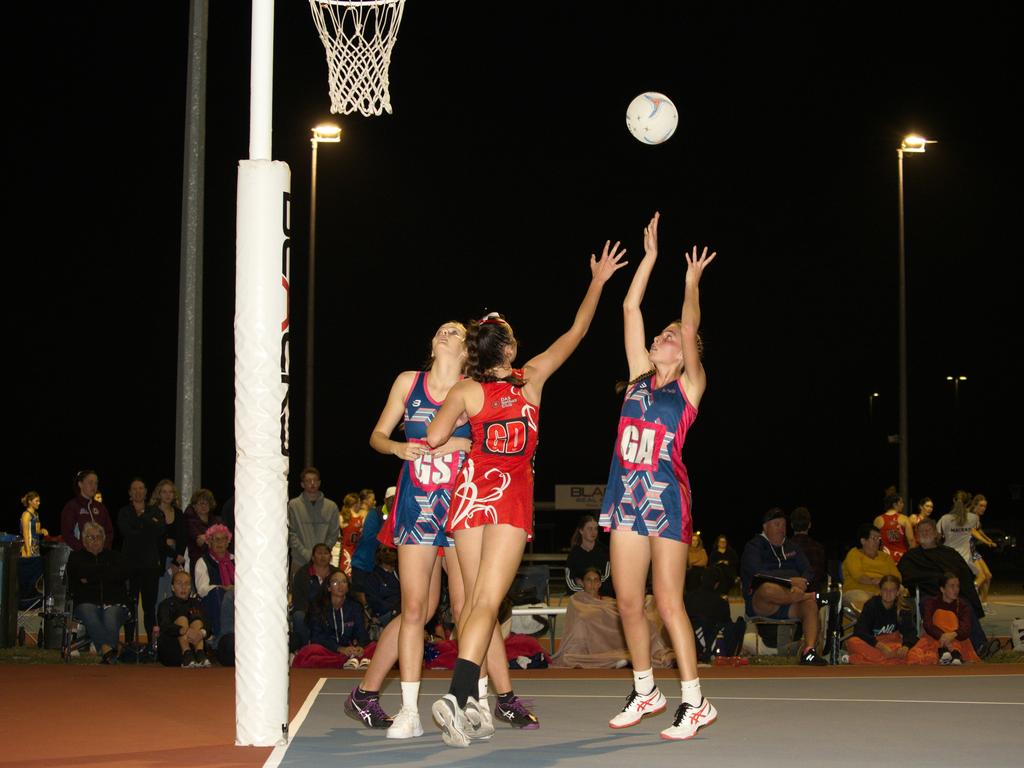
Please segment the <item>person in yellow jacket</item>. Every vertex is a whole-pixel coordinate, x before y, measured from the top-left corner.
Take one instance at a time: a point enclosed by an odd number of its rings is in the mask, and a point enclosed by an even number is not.
[[[890,555],[881,549],[881,534],[875,526],[870,524],[864,524],[857,529],[860,546],[850,550],[842,564],[843,594],[843,603],[859,610],[870,597],[879,594],[879,585],[883,577],[887,575],[900,576],[896,563]]]

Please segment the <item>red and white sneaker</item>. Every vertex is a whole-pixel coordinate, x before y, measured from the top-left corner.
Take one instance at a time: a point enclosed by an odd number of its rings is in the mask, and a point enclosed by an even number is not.
[[[663,712],[666,708],[667,703],[665,698],[656,686],[650,693],[641,695],[634,688],[631,692],[622,711],[609,721],[609,726],[614,729],[620,729],[633,726],[640,722],[645,716],[655,715]]]
[[[676,711],[672,726],[661,731],[661,738],[669,740],[684,740],[692,738],[700,728],[711,724],[717,719],[717,711],[706,698],[702,698],[701,704],[697,707],[683,702]]]

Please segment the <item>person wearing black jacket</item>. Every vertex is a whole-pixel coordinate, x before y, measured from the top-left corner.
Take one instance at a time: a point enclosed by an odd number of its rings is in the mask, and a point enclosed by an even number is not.
[[[191,578],[186,570],[176,572],[172,580],[172,596],[161,602],[157,612],[161,640],[158,645],[158,658],[164,666],[198,667],[210,667],[205,651],[205,640],[208,634],[206,627],[206,617],[200,599],[193,595]]]
[[[125,582],[127,571],[124,567],[121,552],[105,549],[106,532],[101,524],[89,522],[84,525],[82,532],[83,549],[74,551],[70,554],[67,565],[68,590],[74,603],[73,616],[84,624],[96,650],[101,654],[101,664],[116,663],[118,636],[126,615],[125,610],[126,595]]]
[[[399,581],[395,568],[397,553],[395,549],[383,546],[378,552],[376,558],[378,564],[366,579],[364,585],[367,602],[371,615],[377,618],[382,628],[401,611],[401,593]]]
[[[923,597],[936,597],[939,593],[939,583],[945,573],[951,573],[957,576],[961,585],[959,597],[968,603],[973,613],[972,618],[971,642],[978,654],[984,657],[988,652],[989,642],[980,625],[980,618],[985,615],[981,602],[974,585],[974,575],[963,558],[956,550],[938,543],[936,523],[930,518],[924,518],[918,523],[917,534],[918,546],[908,550],[900,560],[898,567],[905,587],[912,591],[916,590]]]
[[[850,664],[893,664],[906,663],[907,654],[918,640],[914,623],[913,612],[900,610],[899,601],[900,579],[892,575],[884,575],[879,584],[880,594],[873,596],[865,602],[856,622],[852,637],[847,640]]]
[[[129,484],[129,504],[120,509],[117,520],[124,566],[128,571],[128,600],[130,605],[137,606],[141,593],[143,625],[149,636],[156,624],[157,589],[162,570],[163,537],[165,525],[161,511],[146,505],[147,487],[141,479],[136,478]],[[129,640],[136,639],[137,621],[131,619],[125,626],[125,637]]]

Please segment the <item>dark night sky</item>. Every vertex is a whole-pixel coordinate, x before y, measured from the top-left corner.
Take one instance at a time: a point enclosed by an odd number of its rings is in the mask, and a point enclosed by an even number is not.
[[[684,247],[707,242],[721,254],[701,284],[709,388],[684,452],[694,486],[697,527],[746,539],[767,506],[808,504],[823,539],[849,541],[854,524],[877,514],[883,487],[896,481],[896,450],[884,439],[896,426],[896,146],[911,129],[941,141],[907,166],[907,240],[910,282],[911,494],[936,496],[941,512],[958,486],[989,495],[991,518],[1022,520],[1021,330],[1016,150],[1008,142],[1018,124],[1019,83],[1010,76],[1011,4],[976,3],[953,15],[858,3],[723,4],[650,2],[605,11],[596,3],[431,3],[409,0],[391,69],[394,116],[342,118],[344,142],[320,148],[316,457],[329,495],[392,484],[398,464],[369,450],[366,440],[397,372],[418,365],[439,322],[500,308],[516,327],[524,361],[567,327],[588,280],[587,258],[606,238],[621,239],[639,258],[642,226],[655,208],[662,212],[661,258],[644,305],[649,330],[678,314]],[[153,482],[173,473],[178,280],[188,7],[180,1],[136,6],[103,2],[67,5],[52,17],[34,9],[10,25],[26,43],[7,50],[9,151],[17,181],[13,245],[15,269],[12,455],[3,479],[6,528],[13,529],[24,490],[42,492],[44,521],[54,530],[76,469],[95,467],[110,507],[120,507],[133,474]],[[221,498],[231,493],[233,279],[236,165],[248,148],[249,5],[214,1],[210,8],[206,149],[203,481]],[[619,408],[612,384],[626,373],[619,308],[632,268],[610,282],[589,337],[544,391],[536,498],[551,499],[555,482],[604,482]],[[324,56],[305,2],[278,0],[276,25],[274,157],[291,165],[293,194],[292,489],[302,460],[309,128],[329,116]],[[626,103],[645,89],[664,91],[682,116],[676,136],[660,147],[641,146],[623,127]],[[956,411],[948,374],[967,374]],[[872,422],[867,406],[871,391],[880,392]]]

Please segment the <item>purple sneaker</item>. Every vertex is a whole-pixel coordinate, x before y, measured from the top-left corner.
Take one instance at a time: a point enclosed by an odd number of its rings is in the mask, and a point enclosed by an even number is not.
[[[362,721],[368,728],[385,729],[390,727],[393,721],[381,708],[378,694],[361,691],[357,686],[351,692],[344,705],[345,712],[353,718]]]
[[[494,713],[495,718],[507,723],[511,726],[525,730],[534,730],[540,728],[539,719],[529,710],[516,695],[509,700],[503,703],[499,697]]]

